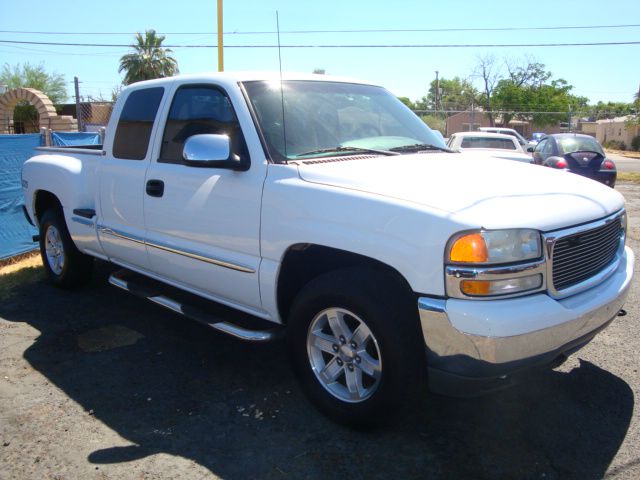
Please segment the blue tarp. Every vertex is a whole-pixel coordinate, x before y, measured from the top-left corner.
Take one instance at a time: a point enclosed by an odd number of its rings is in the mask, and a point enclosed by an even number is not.
[[[28,135],[0,135],[0,259],[4,259],[9,257],[36,249],[38,245],[32,241],[32,236],[37,234],[37,230],[28,223],[22,211],[23,198],[21,186],[21,169],[24,162],[34,154],[34,148],[41,145],[41,134],[30,134]]]
[[[70,146],[93,145],[100,145],[100,137],[98,133],[88,132],[51,132],[52,146]]]

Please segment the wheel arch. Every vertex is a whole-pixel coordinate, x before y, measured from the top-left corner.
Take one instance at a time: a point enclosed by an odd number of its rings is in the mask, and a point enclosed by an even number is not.
[[[304,243],[299,243],[290,246],[283,255],[277,279],[277,306],[280,317],[286,324],[290,308],[297,294],[313,279],[323,274],[340,269],[352,267],[360,267],[367,268],[385,273],[399,285],[407,295],[413,297],[414,293],[405,277],[395,268],[374,258],[344,250],[316,244]]]
[[[37,190],[34,195],[33,205],[33,209],[35,220],[39,223],[40,219],[45,212],[51,208],[59,209],[62,213],[63,207],[61,202],[57,196],[51,192],[46,190]]]

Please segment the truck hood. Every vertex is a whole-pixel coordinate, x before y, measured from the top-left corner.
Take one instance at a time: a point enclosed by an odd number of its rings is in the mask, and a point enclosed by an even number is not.
[[[299,176],[304,181],[377,195],[425,207],[471,228],[531,228],[548,231],[591,221],[614,213],[624,207],[623,197],[613,189],[597,182],[571,173],[519,162],[487,158],[468,157],[463,153],[426,153],[400,156],[370,157],[350,157],[302,162],[298,165]]]

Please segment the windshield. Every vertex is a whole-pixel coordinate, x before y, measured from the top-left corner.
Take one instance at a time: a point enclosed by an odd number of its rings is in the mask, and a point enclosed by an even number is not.
[[[356,154],[368,151],[388,152],[392,149],[398,153],[406,146],[416,147],[406,151],[416,151],[418,145],[447,149],[442,138],[434,133],[425,123],[384,88],[367,85],[320,81],[282,81],[282,93],[280,82],[253,81],[243,83],[271,156],[277,161],[314,158],[336,154]]]
[[[558,147],[561,154],[563,155],[579,151],[589,151],[596,152],[604,156],[604,153],[599,143],[592,137],[584,136],[586,137],[578,136],[570,136],[564,137],[557,138]]]

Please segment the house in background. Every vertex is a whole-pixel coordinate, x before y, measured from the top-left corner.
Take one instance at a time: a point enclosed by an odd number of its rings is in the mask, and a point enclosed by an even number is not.
[[[571,132],[584,133],[595,136],[595,124],[588,126],[584,119],[580,119],[576,117],[571,118],[571,125],[565,121],[543,127],[536,127],[530,121],[513,119],[505,124],[501,114],[494,114],[494,127],[512,128],[526,138],[530,138],[534,132],[542,132],[549,134]],[[447,117],[446,128],[447,136],[458,132],[473,131],[477,130],[481,127],[491,127],[490,120],[482,109],[479,108],[474,111],[468,111],[457,113]]]
[[[627,149],[631,148],[632,139],[640,134],[640,125],[630,123],[635,117],[628,115],[622,117],[618,117],[611,119],[596,120],[596,139],[601,143],[612,140],[616,141],[620,141],[624,143]]]
[[[446,131],[448,136],[454,133],[469,131],[475,131],[482,127],[490,127],[491,125],[488,117],[484,114],[483,110],[478,108],[473,111],[466,111],[453,114],[446,119]]]

